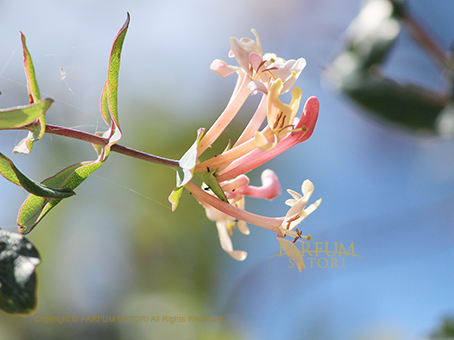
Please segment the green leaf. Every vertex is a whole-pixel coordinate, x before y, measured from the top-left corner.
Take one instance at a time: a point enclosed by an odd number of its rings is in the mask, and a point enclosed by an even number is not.
[[[182,194],[184,185],[190,182],[193,177],[193,173],[192,172],[197,163],[198,149],[198,145],[203,134],[205,130],[201,127],[197,132],[197,136],[196,140],[186,153],[183,156],[179,161],[180,168],[177,168],[176,181],[176,186],[170,195],[168,199],[172,205],[172,210],[175,211],[177,207]]]
[[[8,180],[13,183],[23,188],[27,191],[35,195],[43,197],[62,198],[66,198],[74,195],[75,193],[70,189],[66,188],[60,189],[56,189],[46,186],[27,177],[17,169],[11,160],[0,152],[0,174]]]
[[[0,129],[13,129],[23,127],[27,125],[31,124],[44,115],[50,107],[54,101],[49,98],[45,98],[32,104],[28,105],[5,109],[0,109]]]
[[[21,35],[22,47],[23,51],[24,65],[27,81],[27,88],[29,93],[30,99],[30,103],[36,102],[40,100],[40,93],[37,81],[34,67],[31,56],[26,45],[26,39],[24,34],[20,31]]]
[[[19,226],[19,232],[23,234],[28,234],[42,219],[45,215],[61,201],[61,199],[55,198],[48,198],[40,197],[32,194],[27,197],[19,212],[17,223]],[[96,161],[92,162],[83,162],[75,164],[64,169],[54,176],[49,178],[41,183],[52,187],[67,188],[74,190],[79,185],[103,164],[105,161]]]
[[[400,31],[401,25],[400,18],[404,9],[402,5],[398,4],[399,0],[382,1],[382,6],[392,10],[377,11],[377,3],[370,2],[366,3],[362,9],[360,14],[349,26],[344,35],[345,50],[345,54],[338,59],[336,66],[346,69],[353,67],[359,69],[366,70],[379,64],[384,62],[389,55],[396,41]],[[375,11],[377,12],[373,24],[363,18]]]
[[[407,9],[405,0],[389,0],[382,3],[391,11],[378,12],[373,25],[366,20],[362,20],[370,11],[374,11],[377,2],[368,2],[363,8],[359,17],[354,20],[345,33],[345,49],[331,64],[325,71],[327,78],[332,81],[335,86],[357,103],[370,110],[371,116],[382,122],[390,122],[406,129],[427,132],[435,132],[437,128],[437,122],[440,118],[440,113],[447,103],[447,96],[428,89],[410,84],[395,82],[390,78],[386,78],[381,71],[382,67],[388,58],[399,36],[401,27],[405,22]]]
[[[23,51],[24,66],[27,82],[27,88],[29,95],[29,100],[30,104],[39,102],[41,98],[34,67],[31,56],[26,45],[26,39],[23,33],[21,32],[22,47]],[[30,132],[29,132],[27,137],[22,140],[14,149],[13,153],[20,153],[29,154],[31,151],[33,146],[33,142],[38,140],[44,135],[45,131],[45,115],[41,115],[38,119],[38,124],[33,125],[29,127]]]
[[[129,12],[127,14],[127,18],[124,24],[118,33],[115,39],[111,50],[108,71],[107,85],[108,103],[109,109],[112,117],[119,126],[117,102],[118,98],[118,81],[122,48],[125,37],[129,26],[130,18]]]
[[[118,116],[118,81],[122,47],[129,26],[130,16],[128,12],[126,21],[118,33],[115,39],[111,49],[108,70],[108,74],[106,82],[104,86],[101,98],[101,114],[110,128],[111,126],[110,135],[104,137],[108,138],[113,143],[117,142],[121,137],[121,133]]]
[[[228,202],[224,192],[220,186],[215,176],[216,169],[213,170],[205,172],[201,172],[195,174],[203,180],[203,181],[211,190],[217,197],[225,202]]]
[[[40,262],[40,256],[34,245],[21,235],[16,233],[12,233],[4,230],[0,230],[0,308],[8,313],[21,314],[29,314],[33,312],[36,307],[36,277],[35,268]]]
[[[340,89],[352,99],[366,108],[371,110],[371,114],[382,121],[385,120],[395,123],[412,130],[434,132],[437,119],[440,113],[443,109],[446,103],[444,98],[430,90],[408,84],[398,84],[389,79],[380,77],[373,76],[369,73],[358,71],[342,78],[342,82]]]
[[[54,176],[41,183],[53,187],[74,189],[79,185],[95,171],[104,164],[110,152],[110,147],[121,138],[121,131],[119,126],[118,117],[117,101],[118,79],[122,47],[127,30],[129,25],[130,17],[128,12],[126,21],[118,33],[115,39],[111,50],[109,63],[107,80],[104,86],[101,98],[101,114],[110,128],[102,136],[109,139],[109,143],[103,148],[94,146],[99,158],[95,161],[83,162],[75,164],[64,169]],[[22,234],[27,234],[40,222],[45,215],[62,200],[58,198],[44,198],[31,194],[23,204],[19,212],[17,223]]]
[[[176,188],[173,190],[168,199],[172,204],[172,210],[175,211],[179,203],[183,190],[182,190],[185,185],[190,182],[193,177],[193,168],[197,165],[198,157],[198,145],[204,133],[205,129],[201,128],[197,131],[197,139],[179,161],[180,168],[177,171],[177,175]],[[215,169],[207,169],[207,172],[196,173],[210,188],[217,197],[226,202],[228,201],[223,191],[215,177]]]
[[[33,132],[29,132],[27,136],[23,139],[14,147],[13,152],[14,153],[28,154],[31,152],[35,138],[34,140],[34,134]]]
[[[168,199],[169,201],[172,205],[172,211],[175,211],[178,205],[182,195],[184,187],[176,187],[172,192],[169,197]]]

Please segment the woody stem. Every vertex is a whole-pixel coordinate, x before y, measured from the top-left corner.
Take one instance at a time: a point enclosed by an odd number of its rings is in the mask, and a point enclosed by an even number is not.
[[[71,138],[85,141],[103,147],[109,143],[106,139],[96,135],[85,132],[59,126],[52,125],[50,124],[46,124],[46,133],[63,136]],[[127,147],[117,144],[113,144],[111,147],[111,151],[115,152],[131,157],[139,159],[153,163],[162,165],[177,169],[180,168],[178,161],[157,156],[140,151]]]

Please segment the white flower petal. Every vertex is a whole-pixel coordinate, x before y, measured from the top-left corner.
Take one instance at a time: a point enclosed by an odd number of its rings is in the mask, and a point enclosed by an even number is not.
[[[287,189],[287,192],[296,200],[298,200],[302,198],[303,196],[300,194],[290,189]]]
[[[233,258],[238,261],[242,261],[247,257],[247,253],[243,251],[235,251],[234,252],[233,247],[225,222],[217,222],[216,225],[218,230],[219,236],[220,241],[222,249],[226,252]]]
[[[221,60],[214,60],[211,65],[210,68],[220,76],[223,78],[225,78],[230,75],[234,73],[238,70],[238,67],[232,66]]]
[[[256,39],[255,49],[258,54],[262,55],[263,53],[261,45],[261,41],[258,33],[255,29],[251,29],[251,31],[255,37]]]
[[[309,207],[305,209],[306,214],[308,215],[310,214],[317,209],[320,204],[321,204],[322,200],[321,198],[315,202],[309,206]]]
[[[304,264],[304,260],[301,254],[301,251],[290,241],[286,239],[281,237],[277,237],[277,239],[280,244],[281,250],[288,256],[293,260],[300,272],[305,268]]]
[[[282,72],[275,72],[275,76],[280,78],[284,80],[284,85],[282,89],[282,94],[288,92],[293,86],[300,75],[302,71],[306,65],[306,60],[303,58],[296,60],[290,60],[285,63],[282,67]]]
[[[265,94],[268,94],[268,90],[264,84],[260,81],[250,81],[248,85],[248,90],[253,94],[257,94],[258,90],[259,91]]]
[[[309,194],[309,198],[311,196],[313,191],[314,191],[314,187],[313,183],[309,180],[305,180],[303,183],[301,188],[302,190],[303,195]]]
[[[305,208],[314,190],[314,186],[312,182],[308,180],[305,180],[302,185],[302,190],[304,197],[292,190],[287,190],[289,194],[294,198],[284,201],[290,208],[287,213],[282,224],[282,226],[289,230],[293,229],[303,220],[310,214],[317,209],[321,202],[321,199],[312,204],[307,208]]]
[[[282,60],[284,62],[285,62],[282,58],[278,58],[276,54],[274,53],[265,53],[263,56],[263,60],[269,60],[273,59],[277,61],[280,60]]]
[[[250,233],[249,229],[246,222],[241,220],[236,223],[236,224],[240,232],[246,235],[249,235]],[[245,200],[243,196],[236,204],[238,208],[245,210]],[[248,178],[245,176],[244,176],[244,177]],[[249,179],[248,180],[249,182]]]
[[[261,150],[264,151],[271,149],[270,145],[271,145],[262,132],[258,131],[256,131],[254,135],[254,138],[256,146]]]
[[[240,232],[246,235],[249,235],[250,233],[250,231],[248,227],[246,222],[244,221],[238,221],[237,224],[237,226]]]
[[[261,65],[263,60],[262,61],[262,56],[256,53],[251,53],[249,56],[248,61],[249,59],[249,63],[253,70],[257,70],[260,65]]]

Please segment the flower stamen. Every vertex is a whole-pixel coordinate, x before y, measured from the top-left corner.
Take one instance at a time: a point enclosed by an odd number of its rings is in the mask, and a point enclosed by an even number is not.
[[[272,70],[276,70],[279,68],[275,67],[271,67],[273,68],[270,68],[262,70],[262,72],[263,72],[267,71],[273,79],[274,80],[278,79],[273,75],[274,74],[270,71]]]
[[[284,126],[278,131],[278,135],[279,134],[284,130],[288,128],[292,128],[292,134],[293,133],[294,133],[293,131],[295,131],[294,127],[294,125],[293,124],[289,124],[289,125]],[[301,130],[299,129],[297,130],[296,131],[297,131]]]
[[[295,243],[298,239],[302,238],[302,231],[299,231],[297,227],[296,230],[297,235],[294,239],[292,243]]]
[[[289,229],[291,222],[292,222],[300,218],[300,215],[298,214],[296,215],[287,221],[286,229],[289,230]]]
[[[292,136],[296,133],[294,132],[302,131],[306,131],[307,129],[308,128],[304,125],[301,127],[296,129],[292,129]]]
[[[280,225],[279,230],[283,233],[283,237],[287,236],[288,235],[294,238],[293,242],[291,243],[295,243],[298,239],[305,239],[308,241],[312,240],[310,235],[304,236],[302,235],[302,231],[299,231],[297,227],[295,230],[297,231],[288,230],[281,226]]]
[[[259,65],[257,68],[256,73],[258,73],[260,69],[267,61],[268,60],[263,60]]]
[[[236,228],[236,227],[235,223],[228,223],[226,226],[229,236],[232,236],[233,235],[233,231],[232,229]]]
[[[282,116],[284,113],[282,110],[281,113],[278,114],[275,121],[274,120],[273,131],[279,124],[280,119],[281,121]]]

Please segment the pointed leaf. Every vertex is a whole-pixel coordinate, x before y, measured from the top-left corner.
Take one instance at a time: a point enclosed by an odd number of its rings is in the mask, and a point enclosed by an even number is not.
[[[110,57],[108,72],[107,86],[108,96],[108,103],[110,112],[117,125],[119,126],[118,115],[117,101],[118,97],[118,80],[120,65],[121,55],[123,43],[127,32],[130,20],[130,16],[127,12],[127,18],[123,26],[120,30],[116,37],[111,50]]]
[[[42,219],[47,213],[61,201],[61,199],[55,198],[45,198],[30,194],[21,207],[18,217],[17,222],[19,226],[19,232],[23,234],[28,234]],[[54,176],[49,178],[42,182],[43,184],[54,187],[74,189],[79,185],[103,164],[104,164],[104,161],[95,161],[91,162],[84,162],[75,164],[64,169]]]
[[[31,132],[29,132],[27,136],[23,139],[14,147],[13,152],[14,153],[28,154],[31,152],[33,145],[33,133]]]
[[[172,211],[175,211],[178,205],[182,195],[184,187],[176,187],[172,192],[169,197],[168,199],[169,201],[172,205]]]
[[[102,134],[104,138],[109,138],[109,143],[103,148],[94,146],[99,158],[95,161],[78,163],[66,168],[54,176],[42,182],[44,184],[54,187],[74,189],[79,185],[95,171],[104,164],[109,154],[111,146],[121,138],[121,131],[119,126],[118,117],[117,101],[118,79],[122,46],[129,25],[130,17],[128,12],[126,22],[120,30],[115,39],[111,50],[109,64],[107,81],[105,83],[101,97],[101,112],[104,119],[109,126],[109,130]],[[34,195],[29,195],[19,211],[17,222],[20,233],[27,234],[32,230],[52,208],[56,206],[61,200],[57,198],[45,198]]]
[[[177,187],[183,186],[187,184],[191,180],[193,176],[192,171],[194,167],[195,167],[197,163],[198,153],[198,145],[205,129],[201,128],[197,130],[197,136],[196,140],[186,153],[183,156],[179,161],[180,169],[177,170]]]
[[[189,183],[193,176],[192,172],[197,163],[198,149],[198,145],[203,134],[206,129],[200,128],[197,132],[197,136],[196,140],[186,153],[183,156],[179,161],[180,168],[177,168],[176,181],[176,186],[170,195],[168,199],[171,204],[172,202],[172,210],[175,211],[177,207],[183,191],[183,187],[188,183]]]
[[[4,109],[0,109],[0,129],[13,129],[23,127],[27,125],[31,124],[46,113],[54,101],[50,98],[46,98],[29,105],[19,106],[12,108]]]
[[[24,62],[24,66],[27,82],[27,89],[29,93],[29,100],[30,104],[39,102],[41,98],[34,67],[31,56],[26,45],[26,39],[23,33],[20,31],[21,35],[22,45]],[[38,119],[38,124],[29,127],[30,132],[27,137],[20,142],[14,149],[13,153],[20,153],[29,154],[31,151],[33,146],[33,142],[38,140],[44,135],[45,131],[45,115],[41,115]]]
[[[128,28],[130,20],[130,16],[127,12],[127,19],[123,26],[118,33],[115,39],[111,49],[108,70],[107,82],[105,83],[101,97],[101,112],[104,119],[111,129],[110,136],[108,136],[109,140],[113,143],[117,142],[121,137],[121,133],[118,116],[118,80],[120,65],[122,47]]]
[[[0,152],[0,174],[8,180],[17,185],[23,188],[27,191],[35,195],[43,197],[64,198],[70,197],[75,194],[72,190],[67,188],[57,189],[52,188],[46,186],[27,177],[17,169],[11,160]]]
[[[40,262],[40,257],[38,252],[34,246],[25,238],[19,234],[9,232],[4,230],[0,230],[0,308],[8,313],[23,314],[29,314],[33,312],[36,306],[36,277],[35,268]]]
[[[182,189],[186,184],[190,182],[193,177],[193,170],[197,163],[198,159],[198,145],[205,129],[201,128],[197,131],[197,139],[179,161],[180,168],[177,171],[177,186],[172,192],[168,199],[172,204],[172,209],[174,212],[177,207],[182,194]],[[228,201],[222,189],[214,176],[215,170],[207,169],[207,172],[197,173],[197,176],[199,176],[221,200],[228,202]]]
[[[177,169],[177,187],[183,186],[185,185],[192,179],[193,175],[191,170],[189,169],[179,168],[181,169]]]
[[[101,110],[101,113],[104,120],[110,127],[111,125],[112,121],[109,109],[107,96],[107,80],[104,84],[101,96],[100,106]]]
[[[23,51],[24,65],[27,81],[27,88],[29,93],[30,99],[30,103],[36,102],[40,100],[40,93],[37,81],[34,67],[31,56],[26,45],[26,39],[24,34],[20,31],[21,35],[22,47]]]
[[[218,182],[215,176],[216,169],[213,170],[205,172],[203,172],[196,173],[196,174],[199,178],[200,177],[203,181],[211,190],[217,197],[225,202],[228,202],[224,192]]]
[[[343,82],[340,88],[346,94],[356,102],[370,110],[375,117],[382,121],[389,121],[410,129],[418,131],[434,131],[437,119],[445,104],[443,97],[429,90],[412,85],[400,85],[387,78],[374,77],[367,73],[357,72],[343,78]]]

